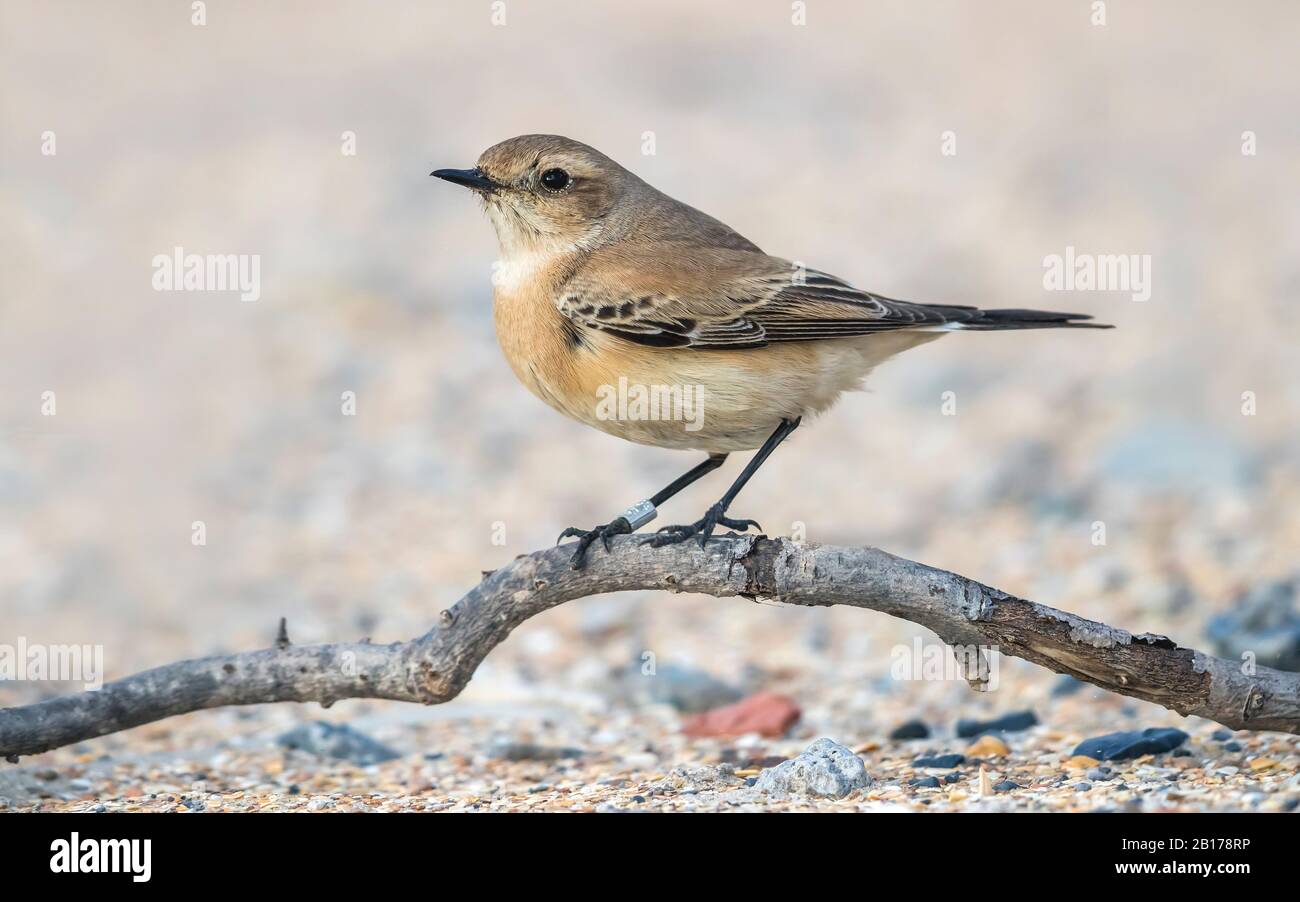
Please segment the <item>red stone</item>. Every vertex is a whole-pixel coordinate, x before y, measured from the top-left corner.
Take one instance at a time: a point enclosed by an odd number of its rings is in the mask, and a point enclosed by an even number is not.
[[[735,736],[754,733],[767,737],[782,737],[799,719],[802,713],[796,703],[787,696],[772,692],[760,692],[732,704],[689,716],[683,719],[682,732],[689,736],[698,737]]]

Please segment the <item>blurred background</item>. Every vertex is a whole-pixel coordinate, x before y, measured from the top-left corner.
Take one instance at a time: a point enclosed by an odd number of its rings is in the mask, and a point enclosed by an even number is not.
[[[486,571],[552,542],[563,526],[601,523],[694,464],[695,455],[631,446],[561,418],[518,385],[498,351],[490,318],[494,233],[469,195],[427,177],[432,168],[469,166],[489,144],[530,131],[564,134],[599,148],[659,188],[723,220],[764,248],[895,298],[1092,313],[1116,331],[953,335],[901,357],[778,451],[733,508],[779,536],[804,528],[808,541],[874,545],[1082,615],[1231,654],[1243,630],[1287,642],[1300,542],[1300,376],[1296,356],[1300,282],[1300,83],[1293,75],[1297,10],[1289,3],[1111,2],[1102,26],[1083,2],[808,2],[801,26],[789,2],[391,2],[208,3],[203,26],[188,3],[7,2],[0,14],[0,262],[0,642],[102,643],[109,680],[172,659],[267,645],[284,615],[295,642],[415,637]],[[791,693],[813,730],[861,740],[916,715],[939,721],[1041,705],[1055,678],[1005,661],[998,691],[980,695],[960,683],[890,681],[890,649],[925,632],[881,615],[650,593],[585,600],[532,620],[491,656],[461,698],[439,709],[347,702],[323,716],[357,715],[400,746],[405,723],[468,722],[466,748],[502,725],[550,724],[597,710],[608,724],[642,716],[607,677],[643,655],[729,684]],[[1043,258],[1070,247],[1079,253],[1151,255],[1151,294],[1045,291]],[[155,254],[260,254],[262,296],[152,290]],[[119,750],[179,728],[246,736],[322,713],[316,708],[206,713],[89,744]],[[671,503],[660,522],[693,521],[744,465],[742,455]],[[1090,709],[1175,725],[1183,719],[1145,704],[1092,695]],[[1263,625],[1221,620],[1261,591],[1284,601]],[[0,684],[0,705],[30,701],[67,686]],[[355,392],[355,416],[342,414],[342,393]]]

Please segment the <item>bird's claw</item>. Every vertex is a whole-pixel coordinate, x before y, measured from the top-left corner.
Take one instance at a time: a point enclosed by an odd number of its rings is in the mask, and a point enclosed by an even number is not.
[[[585,556],[590,546],[599,538],[607,554],[612,551],[611,540],[613,536],[632,533],[631,527],[626,517],[620,517],[610,523],[598,526],[590,530],[585,530],[574,527],[567,527],[557,539],[557,544],[567,537],[579,537],[578,546],[570,561],[571,569],[580,570],[585,563]]]
[[[741,533],[751,527],[761,532],[761,526],[757,521],[750,519],[733,519],[726,516],[720,506],[715,504],[706,513],[704,517],[690,525],[671,525],[660,528],[648,540],[649,545],[656,548],[679,543],[696,536],[702,549],[704,547],[718,525]]]

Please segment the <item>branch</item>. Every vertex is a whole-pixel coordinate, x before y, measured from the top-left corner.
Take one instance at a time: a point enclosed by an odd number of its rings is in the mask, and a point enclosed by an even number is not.
[[[713,539],[705,550],[690,542],[653,550],[639,537],[618,537],[610,554],[594,548],[581,572],[569,568],[571,544],[522,556],[493,573],[441,615],[438,624],[420,638],[386,645],[363,643],[291,646],[284,631],[272,649],[177,662],[106,684],[103,688],[0,711],[0,755],[12,760],[187,712],[228,705],[315,701],[327,706],[343,698],[378,698],[433,704],[448,702],[461,692],[484,657],[526,619],[565,602],[596,594],[633,590],[661,590],[766,599],[803,606],[849,605],[883,612],[927,627],[949,645],[990,647],[1101,687],[1234,728],[1300,733],[1300,675],[1261,667],[1248,676],[1238,663],[1180,647],[1163,635],[1137,635],[1015,597],[956,574],[895,557],[877,549],[794,544],[787,539],[728,535]]]

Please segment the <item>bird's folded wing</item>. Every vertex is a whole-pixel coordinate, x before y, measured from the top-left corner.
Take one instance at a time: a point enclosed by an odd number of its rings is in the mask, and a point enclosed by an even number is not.
[[[763,254],[737,250],[658,243],[649,248],[618,246],[594,253],[564,284],[555,298],[559,310],[579,326],[610,333],[643,345],[711,350],[757,348],[771,343],[841,338],[891,330],[925,328],[963,320],[977,313],[974,307],[936,307],[891,300],[855,288],[836,277]]]

